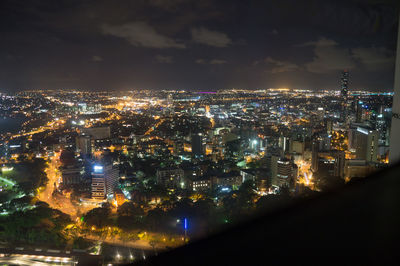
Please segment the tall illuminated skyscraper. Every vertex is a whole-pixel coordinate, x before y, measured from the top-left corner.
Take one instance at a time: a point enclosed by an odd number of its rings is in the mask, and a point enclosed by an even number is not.
[[[348,93],[348,88],[349,76],[349,72],[346,70],[345,69],[342,73],[341,82],[341,92],[342,96],[347,97]]]
[[[349,72],[346,70],[345,69],[342,73],[341,82],[341,87],[342,105],[341,118],[343,122],[346,122],[348,117],[347,112],[347,102],[348,90],[349,76]]]
[[[390,133],[390,144],[389,163],[392,164],[400,161],[400,20],[399,25],[398,31],[399,31],[397,43],[397,52],[395,69],[394,92],[392,110],[391,135]]]

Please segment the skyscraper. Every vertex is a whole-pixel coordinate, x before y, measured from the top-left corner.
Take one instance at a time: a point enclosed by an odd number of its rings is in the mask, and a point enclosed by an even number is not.
[[[361,123],[362,121],[362,102],[358,100],[356,100],[356,123]]]
[[[277,172],[276,179],[275,179],[277,183],[276,185],[280,187],[282,186],[286,186],[292,188],[294,184],[297,177],[298,171],[297,167],[291,160],[283,158],[282,158],[277,161]]]
[[[356,158],[358,159],[365,160],[369,162],[377,162],[377,152],[378,148],[379,134],[376,130],[372,130],[367,128],[359,127],[357,127],[355,143],[356,153]]]
[[[334,176],[336,176],[342,178],[344,177],[345,158],[345,152],[343,151],[335,151],[334,150],[333,155],[335,159],[334,166]]]
[[[348,88],[349,76],[349,72],[346,70],[345,69],[342,73],[341,82],[341,92],[342,96],[347,97],[348,93]]]
[[[315,172],[318,170],[318,165],[319,157],[318,159],[319,145],[318,136],[314,135],[313,137],[312,146],[312,150],[311,165],[311,169],[314,173]]]
[[[343,122],[347,122],[348,117],[347,112],[347,102],[348,90],[349,76],[349,72],[346,70],[345,69],[342,73],[341,82],[341,87],[342,105],[341,119]]]
[[[76,137],[76,151],[82,154],[83,155],[88,156],[86,155],[91,155],[91,137],[88,135],[81,135]]]
[[[92,178],[92,198],[102,200],[108,195],[112,195],[117,184],[119,177],[119,171],[116,167],[115,169],[112,164],[107,164],[103,165],[99,164],[93,165]]]
[[[192,154],[196,156],[200,156],[203,155],[203,137],[201,133],[193,133],[191,137],[192,150]]]

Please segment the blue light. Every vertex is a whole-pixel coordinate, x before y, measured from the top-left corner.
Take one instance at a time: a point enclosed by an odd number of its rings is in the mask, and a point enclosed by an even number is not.
[[[188,227],[187,218],[184,218],[184,229],[186,230]]]
[[[93,169],[95,173],[102,173],[103,171],[103,166],[95,165],[94,165]]]

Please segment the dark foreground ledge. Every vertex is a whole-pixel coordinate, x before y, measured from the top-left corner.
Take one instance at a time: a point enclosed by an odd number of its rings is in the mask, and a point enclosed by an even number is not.
[[[312,199],[302,200],[273,212],[269,213],[208,238],[200,240],[137,263],[133,265],[285,265],[389,265],[400,264],[400,165],[398,164],[371,176],[336,190],[324,193]]]

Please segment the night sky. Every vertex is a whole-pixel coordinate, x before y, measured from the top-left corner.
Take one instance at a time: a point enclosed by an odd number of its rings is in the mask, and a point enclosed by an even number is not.
[[[319,88],[339,89],[340,71],[347,68],[350,72],[350,89],[392,90],[399,7],[398,1],[335,0],[295,1],[282,0],[272,1],[223,0],[219,1],[195,0],[76,1],[72,0],[24,1],[1,0],[0,8],[0,90],[11,90],[37,88],[50,88],[115,89],[154,88],[204,89],[231,88],[270,88],[281,87],[314,89]]]

